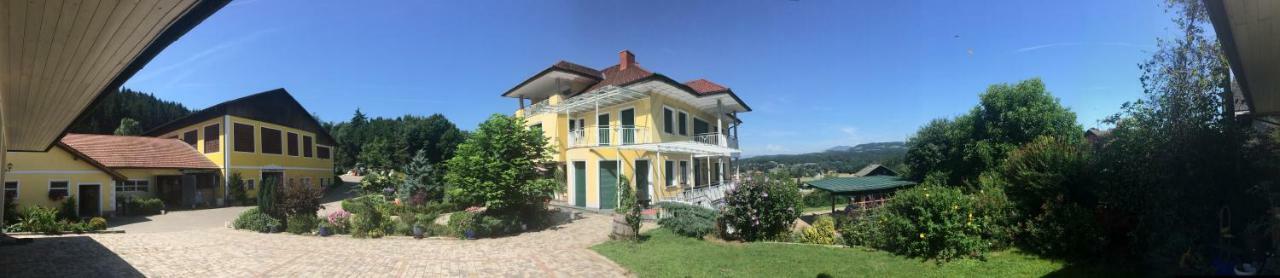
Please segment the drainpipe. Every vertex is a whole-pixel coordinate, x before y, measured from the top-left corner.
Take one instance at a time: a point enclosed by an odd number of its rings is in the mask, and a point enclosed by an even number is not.
[[[224,185],[223,197],[222,198],[223,204],[229,206],[230,202],[228,194],[229,194],[230,172],[232,168],[230,160],[231,154],[229,150],[231,149],[230,145],[234,141],[228,139],[233,138],[232,134],[233,130],[230,125],[231,123],[228,115],[223,115],[223,124],[221,128],[223,129],[223,139],[222,137],[223,144],[221,144],[224,161],[223,171],[224,177],[223,181]]]

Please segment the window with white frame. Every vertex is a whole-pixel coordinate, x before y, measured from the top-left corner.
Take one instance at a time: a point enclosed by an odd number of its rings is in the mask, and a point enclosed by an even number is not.
[[[304,186],[308,186],[308,187],[312,186],[311,179],[310,177],[302,177],[301,179],[300,177],[301,185]]]
[[[245,189],[248,190],[254,190],[255,186],[255,180],[251,179],[248,179],[244,180]]]
[[[688,179],[688,161],[679,161],[679,167],[680,183],[684,184],[688,184],[689,180]]]
[[[128,180],[126,181],[121,181],[117,183],[116,190],[118,192],[149,192],[149,184],[150,184],[148,180]]]
[[[672,109],[663,107],[664,132],[668,134],[674,134],[674,113]]]
[[[49,186],[49,195],[51,199],[57,199],[63,197],[69,196],[69,181],[50,181]]]
[[[688,135],[687,124],[688,115],[684,112],[682,110],[678,115],[678,127],[679,135]]]
[[[16,181],[9,181],[4,183],[4,194],[6,202],[11,202],[16,201],[19,195],[19,183]]]

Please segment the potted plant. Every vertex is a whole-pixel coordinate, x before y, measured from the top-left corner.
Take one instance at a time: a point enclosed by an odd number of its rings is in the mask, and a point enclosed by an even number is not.
[[[421,223],[415,223],[412,228],[412,233],[414,238],[417,239],[422,239],[424,236],[424,231],[425,229],[423,228]]]
[[[326,222],[321,222],[318,226],[318,232],[319,236],[323,237],[327,237],[333,234],[330,228],[330,224]]]

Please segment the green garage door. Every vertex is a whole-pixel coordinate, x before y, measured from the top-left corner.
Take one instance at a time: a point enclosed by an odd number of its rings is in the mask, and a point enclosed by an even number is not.
[[[579,161],[577,162],[573,162],[574,172],[574,197],[575,195],[574,205],[580,207],[586,207],[586,182],[587,180],[586,165],[584,161]]]
[[[617,161],[599,161],[599,191],[600,209],[614,209],[617,204],[617,183],[618,175],[617,171],[618,163]]]

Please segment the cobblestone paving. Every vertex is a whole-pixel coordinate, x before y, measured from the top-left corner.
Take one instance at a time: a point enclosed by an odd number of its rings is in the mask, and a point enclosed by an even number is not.
[[[416,240],[404,237],[373,239],[355,239],[343,236],[325,238],[284,234],[263,234],[220,228],[141,234],[107,234],[36,237],[35,242],[25,245],[0,247],[0,269],[6,277],[103,277],[136,276],[171,277],[432,277],[449,276],[488,277],[615,277],[628,275],[626,270],[586,248],[607,239],[610,222],[608,216],[584,214],[582,218],[555,228],[511,237],[468,241],[443,239]]]

